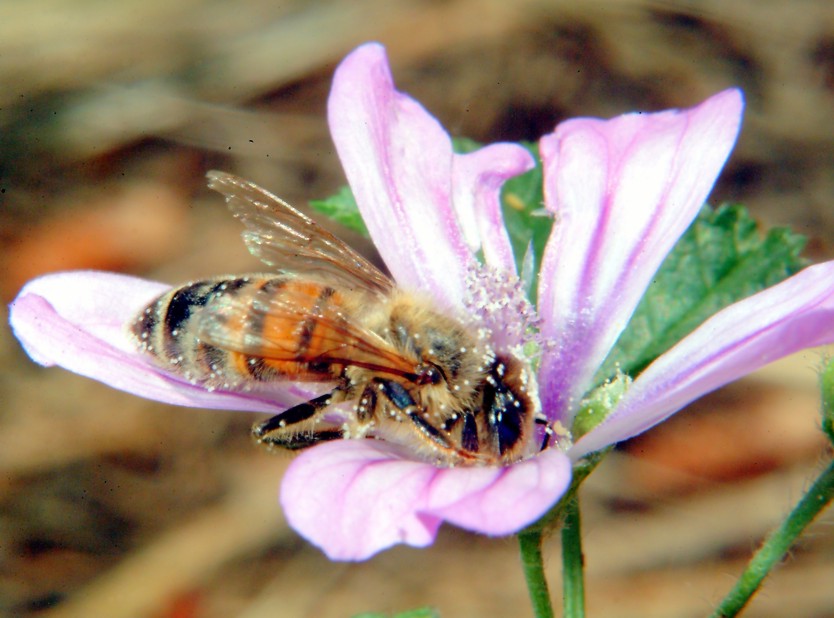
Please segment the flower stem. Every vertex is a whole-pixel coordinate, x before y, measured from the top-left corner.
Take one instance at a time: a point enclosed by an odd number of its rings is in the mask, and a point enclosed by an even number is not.
[[[527,527],[518,534],[523,568],[536,618],[549,618],[554,616],[543,568],[541,549],[543,535],[559,526],[562,530],[564,581],[564,618],[584,618],[584,560],[581,546],[579,510],[577,493],[579,486],[595,468],[610,449],[590,455],[574,464],[571,486],[560,499],[541,519]]]
[[[563,612],[564,618],[583,618],[585,614],[584,569],[584,557],[582,549],[580,515],[578,498],[576,494],[565,506],[562,533],[563,583]]]
[[[553,611],[544,570],[541,547],[542,543],[543,533],[541,529],[524,530],[518,534],[522,565],[535,618],[553,618]]]
[[[782,524],[772,532],[751,560],[735,586],[725,598],[712,615],[712,618],[728,618],[736,616],[751,599],[774,566],[782,559],[800,534],[830,502],[834,496],[834,461],[828,467],[817,479],[813,485]]]

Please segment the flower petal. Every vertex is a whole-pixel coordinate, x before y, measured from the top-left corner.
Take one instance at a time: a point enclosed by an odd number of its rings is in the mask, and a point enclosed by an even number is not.
[[[443,520],[467,529],[491,535],[510,535],[543,515],[567,489],[571,475],[570,462],[563,452],[551,449],[532,459],[504,468],[482,467],[441,468],[401,457],[394,446],[373,440],[345,440],[321,444],[304,452],[293,461],[284,478],[281,489],[281,503],[291,526],[334,560],[363,560],[382,550],[399,543],[422,547],[431,544]]]
[[[50,274],[27,283],[10,307],[10,323],[15,334],[29,355],[37,362],[46,366],[56,365],[136,395],[171,404],[195,407],[275,412],[309,398],[309,393],[295,386],[255,393],[211,392],[157,369],[138,351],[128,332],[127,326],[144,307],[170,287],[163,284],[112,273],[85,271]]]
[[[515,144],[497,143],[465,155],[454,155],[454,205],[470,250],[474,253],[482,248],[485,263],[497,270],[517,274],[511,242],[503,220],[500,197],[501,189],[505,181],[535,167],[535,162],[527,150]]]
[[[807,269],[777,285],[736,303],[720,311],[650,365],[636,380],[620,401],[615,409],[602,423],[580,439],[568,452],[573,459],[636,435],[657,424],[695,399],[717,388],[784,356],[805,348],[834,343],[834,262],[828,262]]]
[[[460,310],[467,269],[484,233],[490,241],[504,232],[495,227],[494,204],[503,179],[526,170],[530,160],[521,147],[505,144],[467,155],[453,155],[451,140],[439,123],[418,103],[395,89],[383,46],[368,43],[360,47],[342,62],[336,72],[328,104],[330,130],[347,178],[374,243],[398,284],[410,290],[430,291],[441,305]],[[506,260],[505,243],[496,246],[497,259]],[[453,201],[465,197],[458,213]]]
[[[566,122],[540,141],[544,165],[546,205],[557,217],[544,257],[540,276],[539,305],[544,324],[543,335],[553,343],[542,362],[541,381],[549,385],[543,405],[551,416],[570,423],[571,408],[584,393],[594,373],[622,332],[658,267],[701,208],[737,137],[743,103],[740,91],[728,89],[692,109],[651,114],[628,114],[611,120],[579,119]]]

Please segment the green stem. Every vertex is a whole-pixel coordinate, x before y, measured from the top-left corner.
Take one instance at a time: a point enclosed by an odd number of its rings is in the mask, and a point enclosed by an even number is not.
[[[544,574],[541,551],[542,536],[558,526],[562,529],[564,576],[566,580],[564,588],[566,594],[564,618],[579,618],[584,616],[584,603],[583,562],[579,524],[578,499],[576,495],[579,486],[599,463],[608,450],[592,454],[574,465],[573,476],[570,487],[560,499],[541,519],[527,527],[518,534],[524,572],[536,618],[548,618],[554,615]]]
[[[565,506],[562,533],[563,579],[563,598],[564,618],[583,618],[585,614],[584,569],[584,557],[582,549],[580,515],[578,498],[576,494]]]
[[[553,611],[544,570],[541,547],[542,543],[543,533],[541,529],[521,531],[518,536],[523,570],[527,584],[529,594],[535,618],[553,618]]]
[[[834,461],[818,478],[780,527],[773,531],[753,557],[735,586],[725,598],[712,615],[713,618],[730,618],[735,616],[742,610],[759,588],[765,578],[773,568],[785,555],[800,534],[830,502],[834,496]]]

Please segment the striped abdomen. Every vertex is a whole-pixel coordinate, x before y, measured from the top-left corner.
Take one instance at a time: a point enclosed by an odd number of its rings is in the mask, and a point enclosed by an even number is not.
[[[265,275],[219,278],[190,283],[166,293],[146,308],[135,320],[131,330],[141,346],[160,366],[189,380],[216,388],[228,388],[250,381],[266,381],[284,378],[295,380],[328,381],[338,377],[341,367],[311,363],[327,334],[317,317],[331,305],[339,303],[340,297],[333,288],[318,283]]]

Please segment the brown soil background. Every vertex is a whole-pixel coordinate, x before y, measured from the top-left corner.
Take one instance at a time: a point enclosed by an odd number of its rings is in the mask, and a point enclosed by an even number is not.
[[[824,0],[756,2],[681,1],[401,0],[265,2],[45,0],[36,4],[10,1],[0,5],[0,290],[7,302],[26,280],[43,272],[76,268],[115,269],[171,282],[255,268],[221,202],[202,187],[206,169],[221,168],[255,180],[296,204],[332,193],[343,181],[325,124],[325,102],[333,67],[346,52],[367,39],[386,43],[398,86],[423,102],[454,133],[484,141],[534,139],[565,117],[688,106],[731,84],[744,88],[748,104],[742,138],[712,197],[713,202],[742,200],[765,225],[790,225],[809,236],[808,257],[829,260],[834,252],[834,5]],[[288,459],[257,451],[247,438],[252,415],[171,408],[141,400],[56,369],[36,368],[4,327],[0,335],[0,612],[11,616],[187,618],[294,616],[325,617],[433,606],[445,617],[529,616],[514,540],[489,540],[446,527],[430,549],[396,548],[362,564],[333,564],[286,528],[275,495]],[[830,455],[818,430],[816,375],[823,353],[810,350],[722,390],[613,454],[585,486],[583,497],[590,616],[705,616],[728,589],[761,537],[785,514]],[[828,512],[811,528],[748,610],[747,616],[834,616],[834,520]],[[550,583],[559,598],[559,539],[546,546]]]

